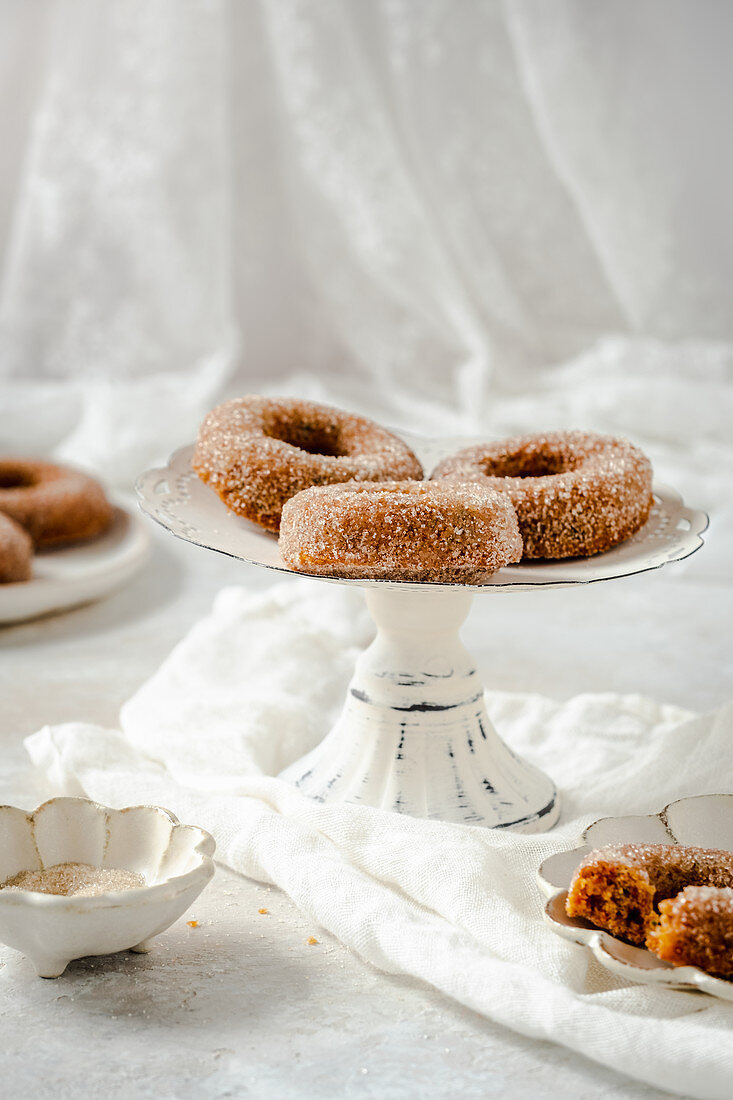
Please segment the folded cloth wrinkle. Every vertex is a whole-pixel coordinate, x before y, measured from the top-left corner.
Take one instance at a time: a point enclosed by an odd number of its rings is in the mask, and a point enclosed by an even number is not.
[[[335,719],[357,655],[374,630],[358,591],[325,585],[283,583],[255,596],[239,587],[221,591],[210,616],[198,623],[168,657],[157,674],[123,706],[120,717],[123,731],[140,751],[162,760],[179,779],[197,784],[205,777],[235,788],[240,774],[276,774],[319,742],[327,725]],[[200,736],[188,738],[185,753],[180,752],[181,729],[193,730],[198,727]]]
[[[354,589],[299,579],[256,596],[235,587],[221,592],[210,615],[192,629],[148,682],[122,707],[121,730],[107,730],[77,722],[43,729],[25,741],[32,760],[62,792],[82,793],[111,805],[153,801],[210,830],[217,839],[219,860],[242,874],[285,890],[303,912],[381,971],[419,978],[467,1007],[524,1034],[559,1043],[636,1078],[691,1097],[728,1098],[733,1077],[733,1004],[678,991],[626,984],[603,969],[586,949],[566,943],[545,929],[535,871],[545,857],[572,846],[588,822],[605,814],[652,813],[676,797],[733,789],[733,769],[727,764],[733,727],[733,705],[704,717],[639,696],[581,695],[562,703],[535,695],[487,694],[487,705],[499,731],[511,745],[553,775],[562,790],[565,810],[561,824],[549,834],[528,836],[408,817],[360,805],[315,803],[272,774],[317,743],[339,710],[353,661],[373,632],[360,595]]]

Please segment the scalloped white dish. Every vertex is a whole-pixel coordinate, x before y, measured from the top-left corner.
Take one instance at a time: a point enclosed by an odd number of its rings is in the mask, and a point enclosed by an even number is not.
[[[58,977],[72,959],[113,953],[127,949],[146,952],[151,939],[166,929],[188,909],[214,874],[214,838],[198,827],[181,824],[171,812],[157,806],[134,806],[115,810],[84,798],[54,797],[30,813],[9,805],[0,806],[0,884],[26,870],[36,871],[70,861],[107,869],[120,868],[141,874],[146,885],[91,896],[47,894],[30,890],[0,890],[0,941],[28,956],[40,977]]]
[[[576,867],[590,851],[614,843],[647,843],[682,844],[733,851],[733,794],[714,794],[685,798],[671,803],[656,814],[599,819],[586,829],[577,848],[548,857],[538,869],[538,884],[548,899],[544,912],[545,920],[553,932],[572,942],[587,946],[606,969],[631,982],[666,986],[675,989],[704,992],[733,1003],[733,982],[712,976],[693,966],[676,967],[660,960],[644,948],[632,946],[580,918],[570,918],[565,911],[565,900]]]
[[[150,538],[147,526],[136,511],[131,511],[115,500],[113,520],[108,530],[95,539],[37,553],[33,560],[33,574],[30,581],[0,585],[0,625],[25,621],[46,614],[63,611],[108,595],[131,580],[146,562],[150,549]]]

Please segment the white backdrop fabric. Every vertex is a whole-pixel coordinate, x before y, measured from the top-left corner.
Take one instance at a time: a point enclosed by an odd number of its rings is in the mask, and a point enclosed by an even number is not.
[[[55,451],[122,483],[193,435],[203,412],[223,395],[265,389],[342,400],[406,428],[487,433],[563,423],[634,430],[639,419],[667,427],[669,383],[690,417],[673,431],[718,440],[731,418],[733,229],[727,206],[733,180],[727,113],[733,79],[728,61],[733,9],[714,0],[650,0],[591,6],[580,0],[169,0],[42,0],[26,5],[0,0],[0,250],[0,450]],[[525,393],[543,394],[542,421],[521,402]]]

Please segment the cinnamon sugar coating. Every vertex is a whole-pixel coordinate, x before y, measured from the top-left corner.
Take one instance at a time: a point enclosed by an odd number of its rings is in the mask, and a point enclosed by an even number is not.
[[[709,885],[687,886],[674,897],[660,902],[659,916],[647,935],[646,946],[660,958],[677,966],[692,965],[718,976],[733,976],[733,889]]]
[[[102,894],[146,886],[145,878],[139,873],[122,868],[106,868],[78,862],[64,862],[38,870],[23,870],[1,884],[0,890],[19,891],[29,891],[62,896],[98,896]]]
[[[478,481],[509,494],[515,507],[523,539],[525,558],[561,558],[592,555],[609,549],[633,535],[647,520],[652,502],[652,468],[644,453],[625,439],[579,431],[557,432],[523,436],[469,447],[441,461],[430,477]]]
[[[508,497],[483,485],[442,482],[401,481],[385,483],[350,483],[309,488],[288,501],[283,509],[279,543],[283,560],[297,571],[324,576],[424,582],[481,584],[500,567],[520,560],[522,547],[516,515]]]
[[[575,871],[566,902],[566,911],[570,917],[582,917],[616,935],[638,944],[643,944],[656,919],[656,911],[662,901],[673,897],[687,886],[733,887],[733,852],[680,845],[642,844],[620,844],[607,846],[592,852],[583,860]]]
[[[231,511],[277,533],[284,502],[307,487],[351,481],[367,482],[422,478],[422,467],[410,449],[397,437],[369,419],[324,405],[293,398],[270,398],[254,395],[227,401],[210,412],[201,426],[192,465],[199,477],[212,487]]]
[[[112,509],[100,484],[92,478],[75,470],[38,460],[7,458],[0,461],[0,511],[22,526],[30,536],[37,549],[73,542],[97,536],[109,526],[112,516]]]
[[[0,513],[0,583],[7,583],[20,582],[30,579],[33,548],[31,539],[24,529],[8,517]]]

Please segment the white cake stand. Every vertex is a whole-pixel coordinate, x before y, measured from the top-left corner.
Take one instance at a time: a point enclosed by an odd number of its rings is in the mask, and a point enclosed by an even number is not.
[[[645,528],[618,548],[590,559],[531,563],[502,569],[481,586],[328,579],[330,583],[357,585],[365,590],[367,605],[377,627],[376,639],[358,660],[340,719],[317,748],[286,770],[282,775],[316,800],[359,802],[421,817],[531,832],[549,829],[559,817],[558,796],[553,781],[506,746],[490,723],[475,663],[457,636],[475,595],[577,585],[635,574],[687,557],[700,547],[708,516],[685,507],[675,491],[655,485],[655,504]],[[213,491],[200,481],[191,468],[191,445],[174,454],[166,468],[147,471],[136,485],[143,511],[180,538],[258,566],[293,574],[281,559],[276,538],[228,511]],[[427,470],[444,456],[467,444],[465,440],[428,441],[408,439]]]

